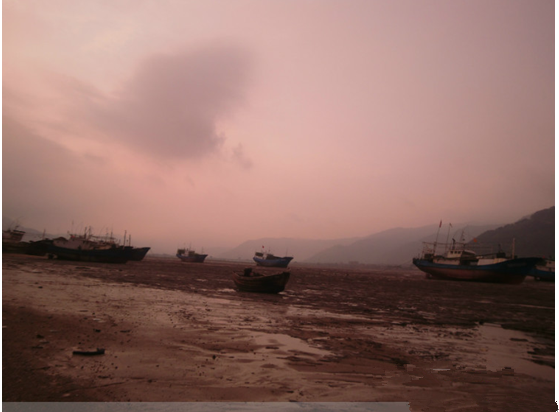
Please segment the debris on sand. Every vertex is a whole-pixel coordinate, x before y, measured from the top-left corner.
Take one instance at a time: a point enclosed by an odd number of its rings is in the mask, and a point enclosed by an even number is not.
[[[79,350],[73,351],[73,355],[92,356],[97,355],[101,355],[105,354],[105,349],[101,348],[97,348],[96,350],[85,351]]]

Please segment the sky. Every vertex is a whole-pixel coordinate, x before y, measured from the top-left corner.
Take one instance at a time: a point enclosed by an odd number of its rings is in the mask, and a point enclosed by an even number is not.
[[[444,222],[509,223],[555,204],[555,62],[554,1],[494,0],[156,0],[3,0],[2,5],[2,213],[24,226],[59,234],[91,226],[94,234],[130,234],[134,246],[151,246],[154,252],[171,253],[185,245],[195,248],[234,247],[247,240],[271,237],[331,239],[365,236],[396,227],[417,227]]]

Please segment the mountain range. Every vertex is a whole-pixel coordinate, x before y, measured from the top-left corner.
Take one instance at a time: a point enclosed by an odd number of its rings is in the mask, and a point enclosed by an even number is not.
[[[555,257],[555,206],[535,213],[510,224],[475,225],[469,224],[436,224],[415,228],[394,228],[364,237],[359,237],[327,240],[284,238],[263,238],[246,241],[234,248],[226,251],[210,251],[210,257],[216,259],[241,260],[251,260],[255,252],[268,251],[281,256],[288,255],[294,257],[293,263],[336,264],[409,265],[421,252],[424,242],[434,242],[445,243],[453,240],[491,245],[510,254],[513,250],[518,257],[536,256],[541,257]],[[44,233],[28,228],[19,228],[27,232],[24,240],[40,238]],[[3,228],[13,227],[15,222],[3,216]],[[46,238],[56,237],[45,233]]]
[[[218,258],[247,260],[251,258],[256,251],[270,251],[275,254],[294,256],[293,262],[327,264],[350,263],[388,265],[410,265],[413,257],[417,257],[422,252],[423,242],[432,242],[436,240],[442,244],[453,240],[467,242],[475,240],[479,244],[490,244],[496,252],[499,247],[510,255],[514,244],[514,253],[520,257],[527,256],[550,257],[555,255],[555,208],[551,207],[537,212],[512,224],[473,225],[467,224],[440,225],[436,224],[415,228],[394,228],[362,238],[352,238],[333,240],[318,240],[283,238],[265,238],[247,241],[235,248],[218,256]]]
[[[530,216],[523,218],[515,223],[506,225],[495,229],[486,231],[477,237],[477,242],[484,244],[501,244],[503,250],[508,251],[512,246],[512,240],[514,239],[515,254],[519,257],[526,257],[533,256],[550,258],[555,256],[555,209],[552,207],[537,212]]]

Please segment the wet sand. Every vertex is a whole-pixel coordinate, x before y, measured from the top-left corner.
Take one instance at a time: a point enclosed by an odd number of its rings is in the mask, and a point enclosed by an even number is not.
[[[244,263],[207,261],[202,264],[183,263],[176,259],[152,258],[120,265],[56,261],[40,257],[4,254],[3,259],[3,402],[85,402],[89,401],[124,402],[409,402],[411,411],[519,411],[554,410],[554,284],[527,279],[521,286],[427,280],[416,268],[360,268],[293,266],[286,291],[276,296],[236,292],[230,274],[251,265]],[[72,354],[75,350],[87,351],[105,348],[103,355],[84,356]]]

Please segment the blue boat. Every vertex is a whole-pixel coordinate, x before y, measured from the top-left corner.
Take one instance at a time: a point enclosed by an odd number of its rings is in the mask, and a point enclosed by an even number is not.
[[[177,252],[176,256],[183,262],[198,263],[203,263],[205,259],[208,255],[206,254],[201,254],[197,253],[193,250],[182,248],[184,249],[178,249]]]
[[[268,252],[269,253],[256,252],[253,258],[257,265],[257,266],[272,267],[287,268],[288,265],[293,258],[287,256],[283,257],[279,257],[272,254]]]
[[[521,284],[526,277],[532,273],[540,259],[534,257],[518,258],[506,257],[504,251],[490,254],[478,255],[473,251],[465,249],[465,244],[459,244],[445,245],[446,252],[439,256],[435,252],[437,244],[426,243],[421,257],[413,259],[413,264],[426,274],[426,278],[435,279],[514,284]]]
[[[550,281],[555,282],[554,259],[541,259],[536,265],[530,274],[535,280],[542,281]]]

